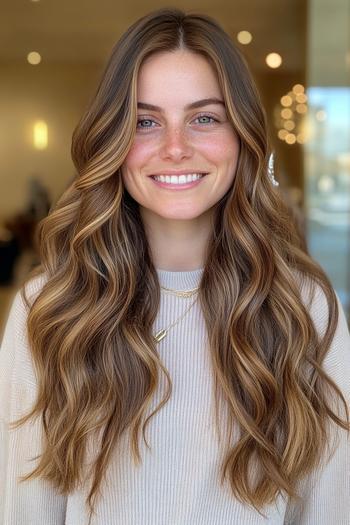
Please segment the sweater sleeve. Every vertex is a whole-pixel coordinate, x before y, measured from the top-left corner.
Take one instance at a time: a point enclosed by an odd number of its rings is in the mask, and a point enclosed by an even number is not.
[[[322,461],[322,467],[309,476],[306,482],[301,483],[302,502],[287,505],[285,520],[285,525],[327,525],[331,524],[342,525],[350,525],[350,437],[347,431],[332,422],[331,448],[334,452],[329,461]],[[337,300],[339,311],[339,316],[337,328],[332,343],[323,363],[323,368],[334,381],[342,392],[350,409],[350,339],[349,330],[343,308],[337,294]],[[317,286],[315,295],[311,305],[310,312],[317,330],[322,334],[325,330],[328,314],[328,306],[324,292]],[[338,414],[345,420],[345,410],[341,403]]]
[[[18,290],[13,300],[8,317],[0,349],[0,525],[63,525],[65,521],[66,497],[58,494],[54,488],[44,480],[36,478],[32,480],[20,482],[17,478],[32,471],[36,465],[34,458],[40,454],[42,434],[40,418],[36,418],[15,429],[9,428],[9,422],[17,419],[26,413],[35,401],[37,391],[34,371],[28,348],[25,323],[27,314],[26,306]]]

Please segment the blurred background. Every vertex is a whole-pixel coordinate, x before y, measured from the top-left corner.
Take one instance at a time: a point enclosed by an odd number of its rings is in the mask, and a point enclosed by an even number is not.
[[[38,221],[44,217],[75,175],[70,150],[72,132],[94,93],[113,45],[130,24],[144,14],[160,7],[173,6],[210,15],[217,19],[243,52],[259,88],[267,115],[275,156],[275,175],[286,198],[295,209],[310,253],[324,268],[340,298],[349,321],[350,310],[350,0],[201,0],[183,1],[173,0],[172,4],[146,0],[121,4],[114,0],[34,0],[0,0],[0,239],[0,340],[13,296],[30,270],[39,261],[33,245],[33,234]]]

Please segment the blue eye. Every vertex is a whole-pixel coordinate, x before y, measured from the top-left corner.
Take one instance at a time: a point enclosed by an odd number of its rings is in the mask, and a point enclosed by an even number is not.
[[[147,126],[139,126],[140,123],[146,123],[144,122],[148,123],[146,122],[150,123],[153,122],[154,124],[154,121],[153,120],[148,118],[143,118],[145,119],[139,119],[137,122],[137,126],[139,129],[142,128],[150,128],[155,126],[145,125]]]
[[[218,122],[215,118],[209,115],[202,115],[198,116],[195,120],[199,119],[203,119],[208,118],[206,119],[211,119],[212,122]],[[206,123],[212,123],[210,122],[201,122],[205,124]]]

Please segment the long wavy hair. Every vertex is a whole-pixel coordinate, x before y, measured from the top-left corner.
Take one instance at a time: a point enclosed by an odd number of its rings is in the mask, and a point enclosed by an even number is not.
[[[319,465],[329,439],[330,422],[350,431],[349,414],[343,393],[321,366],[330,347],[338,321],[337,297],[326,275],[305,249],[285,202],[266,175],[270,151],[265,112],[245,60],[221,26],[210,17],[165,7],[141,18],[126,31],[114,47],[93,100],[72,135],[72,157],[78,173],[44,220],[39,223],[36,236],[41,262],[28,277],[46,276],[39,293],[30,305],[23,285],[22,294],[29,307],[27,321],[28,340],[38,382],[38,395],[32,410],[13,425],[20,425],[36,415],[42,418],[44,442],[37,468],[21,480],[42,477],[66,495],[90,478],[88,501],[91,518],[111,456],[124,432],[130,432],[131,452],[136,464],[140,464],[139,437],[141,429],[146,446],[145,429],[150,419],[171,398],[172,380],[160,358],[151,329],[160,305],[160,288],[156,269],[153,264],[138,205],[122,185],[121,166],[133,142],[137,117],[137,76],[143,60],[150,54],[184,48],[205,57],[215,68],[229,118],[241,144],[233,185],[215,207],[215,218],[199,288],[199,300],[207,328],[215,391],[217,426],[221,419],[219,399],[227,409],[226,451],[221,467],[221,482],[228,481],[234,496],[259,510],[282,492],[297,498],[297,482]],[[310,283],[310,293],[320,286],[328,304],[328,318],[323,335],[317,330],[301,293],[305,283]],[[159,383],[160,372],[167,377],[167,390],[156,410],[145,417]],[[89,439],[96,445],[88,478],[83,477]],[[345,420],[331,406],[335,395],[345,405]],[[251,460],[260,474],[253,486],[249,474]],[[236,442],[230,442],[231,429],[237,424],[240,432]]]

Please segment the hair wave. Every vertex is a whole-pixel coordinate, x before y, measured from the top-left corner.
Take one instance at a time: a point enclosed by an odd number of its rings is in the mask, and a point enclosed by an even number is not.
[[[286,204],[267,178],[269,148],[266,118],[258,93],[244,58],[218,23],[208,16],[168,8],[153,12],[135,22],[115,45],[96,94],[73,134],[72,155],[78,174],[36,230],[41,263],[29,277],[45,274],[45,283],[30,307],[27,320],[28,338],[38,380],[38,396],[33,409],[15,424],[19,425],[36,415],[42,416],[45,442],[38,466],[22,480],[39,476],[51,482],[65,494],[83,482],[87,447],[90,438],[95,444],[97,453],[91,468],[91,488],[87,499],[91,515],[112,453],[124,432],[131,431],[131,451],[136,463],[141,461],[138,442],[141,429],[145,443],[145,428],[150,419],[170,398],[172,385],[171,379],[159,356],[152,334],[152,326],[159,308],[160,291],[157,273],[152,261],[138,206],[123,186],[120,169],[133,141],[136,124],[137,76],[142,61],[152,53],[186,48],[207,58],[217,73],[229,118],[239,138],[240,151],[236,174],[231,188],[216,206],[214,223],[199,291],[199,298],[209,335],[209,346],[215,383],[216,417],[219,426],[219,399],[224,400],[229,418],[226,435],[227,450],[221,471],[221,481],[227,478],[234,496],[260,509],[282,491],[295,498],[297,482],[319,464],[327,443],[329,421],[349,430],[349,414],[343,394],[321,367],[337,326],[338,311],[335,293],[325,273],[306,252]],[[328,304],[328,323],[322,336],[316,330],[302,296],[304,283],[321,286]],[[145,418],[158,384],[161,371],[167,376],[168,388],[161,403]],[[345,407],[345,422],[331,407],[328,390],[340,397]],[[249,465],[254,460],[260,474],[253,486],[249,477]],[[230,445],[230,431],[237,422],[240,432],[238,441]]]

